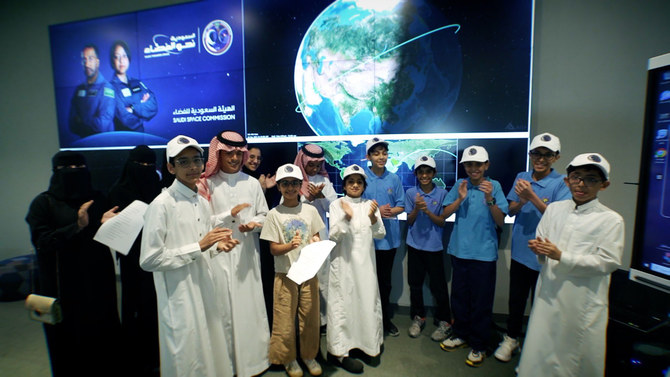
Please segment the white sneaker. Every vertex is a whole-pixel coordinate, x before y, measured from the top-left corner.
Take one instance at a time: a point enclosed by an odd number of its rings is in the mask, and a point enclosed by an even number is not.
[[[473,350],[471,350],[467,357],[465,361],[467,365],[474,367],[478,367],[479,366],[483,363],[485,355],[484,352],[477,351]]]
[[[502,362],[509,362],[514,354],[519,348],[519,343],[516,339],[512,338],[505,334],[503,337],[503,341],[499,343],[499,347],[495,351],[494,355],[496,359]]]
[[[414,338],[418,337],[425,326],[425,319],[417,315],[415,315],[410,326],[408,330],[408,333],[410,337]]]
[[[467,345],[466,341],[460,338],[453,336],[441,342],[440,345],[441,349],[445,350],[446,351],[452,351],[459,348],[466,347]]]
[[[305,364],[309,372],[312,376],[318,376],[322,374],[322,369],[319,363],[314,359],[302,359]]]
[[[437,329],[431,334],[431,340],[440,342],[448,338],[452,331],[451,326],[448,322],[444,321],[440,321]]]
[[[286,371],[289,377],[301,377],[303,376],[303,372],[300,366],[297,361],[298,360],[294,360],[284,365]]]

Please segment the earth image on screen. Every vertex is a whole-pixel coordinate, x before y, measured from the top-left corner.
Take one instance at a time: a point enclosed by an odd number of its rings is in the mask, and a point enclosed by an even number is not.
[[[460,25],[448,24],[444,15],[432,6],[419,0],[336,0],[317,17],[307,31],[298,50],[294,74],[294,81],[299,110],[316,135],[355,135],[447,132],[445,122],[458,97],[462,75],[461,49],[457,38]]]

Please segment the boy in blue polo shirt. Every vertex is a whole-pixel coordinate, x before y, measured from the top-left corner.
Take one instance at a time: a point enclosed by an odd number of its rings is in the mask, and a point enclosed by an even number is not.
[[[508,206],[500,184],[484,175],[489,166],[488,152],[482,146],[469,146],[463,152],[461,161],[469,178],[457,180],[443,202],[446,207],[443,213],[445,218],[455,212],[456,219],[448,247],[453,269],[452,282],[452,310],[454,318],[453,335],[439,344],[444,351],[452,351],[470,344],[472,348],[465,361],[467,365],[475,367],[481,365],[485,356],[486,344],[489,339],[495,288],[498,245],[496,226],[502,227]]]
[[[377,201],[386,231],[385,237],[380,240],[375,240],[375,248],[377,275],[381,301],[384,332],[392,336],[398,336],[399,332],[397,328],[391,321],[390,303],[391,281],[391,274],[396,251],[401,239],[399,221],[396,216],[404,211],[404,190],[399,176],[388,171],[385,167],[388,157],[388,143],[378,137],[374,137],[366,143],[366,157],[371,163],[371,167],[365,166],[364,171],[367,177],[367,187],[364,192],[363,198]]]
[[[518,340],[520,336],[525,309],[529,294],[533,298],[538,275],[541,267],[536,256],[528,247],[528,241],[535,238],[535,232],[540,219],[548,205],[553,202],[569,199],[571,195],[568,186],[564,184],[564,176],[556,172],[551,166],[560,158],[560,139],[553,135],[546,132],[535,137],[531,142],[529,155],[532,166],[532,171],[519,173],[516,177],[513,188],[506,197],[509,201],[509,216],[516,216],[512,236],[509,295],[508,308],[507,332],[494,354],[496,359],[503,362],[509,362],[512,356],[519,348],[520,344]]]
[[[414,173],[420,185],[408,189],[405,195],[405,207],[407,211],[408,232],[406,240],[408,259],[408,281],[410,288],[410,315],[412,322],[408,331],[410,337],[417,338],[425,326],[425,311],[423,299],[423,286],[426,273],[429,277],[430,289],[436,302],[435,323],[439,326],[430,337],[435,341],[442,341],[447,338],[451,330],[451,311],[449,303],[448,287],[445,277],[443,258],[444,247],[442,242],[445,219],[442,215],[444,200],[447,194],[446,190],[432,183],[436,173],[436,164],[433,158],[423,155],[416,160],[414,167]]]

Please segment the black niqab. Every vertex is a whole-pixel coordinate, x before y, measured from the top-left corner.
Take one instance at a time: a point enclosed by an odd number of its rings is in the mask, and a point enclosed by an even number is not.
[[[62,151],[55,154],[52,160],[52,175],[48,192],[56,198],[67,202],[74,205],[79,205],[93,198],[93,191],[91,181],[91,176],[86,164],[84,156],[80,153],[69,151]]]
[[[161,188],[159,176],[155,169],[156,157],[155,152],[145,145],[140,145],[131,150],[127,160],[121,177],[110,193],[110,198],[113,205],[117,205],[124,208],[135,200],[140,200],[148,204],[160,193]],[[151,165],[142,165],[142,163],[147,164]]]

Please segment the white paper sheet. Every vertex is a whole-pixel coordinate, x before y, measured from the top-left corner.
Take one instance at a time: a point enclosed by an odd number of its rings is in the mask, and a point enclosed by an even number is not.
[[[336,244],[335,242],[328,240],[324,240],[305,246],[301,251],[298,260],[294,263],[292,265],[288,272],[287,277],[297,284],[301,284],[305,281],[314,277],[325,261]]]
[[[95,240],[124,255],[128,254],[135,240],[142,229],[144,222],[144,215],[149,205],[139,200],[135,200],[122,211],[101,225],[94,237]]]

